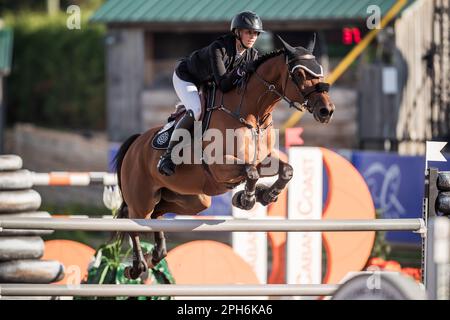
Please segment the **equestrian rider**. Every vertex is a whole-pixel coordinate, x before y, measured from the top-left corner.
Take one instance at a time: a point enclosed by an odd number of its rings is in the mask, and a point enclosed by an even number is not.
[[[258,15],[250,11],[244,11],[234,16],[231,22],[230,33],[223,35],[207,46],[195,51],[191,55],[180,60],[173,75],[173,85],[178,97],[185,106],[187,111],[177,124],[176,129],[191,129],[195,121],[200,119],[201,111],[201,103],[198,89],[202,83],[214,80],[217,86],[223,93],[235,88],[240,79],[247,73],[254,71],[252,63],[258,57],[258,52],[253,46],[259,34],[264,31],[262,27],[262,21]],[[167,149],[160,159],[157,166],[160,173],[167,176],[172,175],[175,171],[175,165],[171,158],[172,149],[180,142],[172,138]]]

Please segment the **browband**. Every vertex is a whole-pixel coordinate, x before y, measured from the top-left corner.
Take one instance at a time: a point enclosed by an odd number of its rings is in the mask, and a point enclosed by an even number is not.
[[[291,70],[290,73],[292,73],[298,68],[300,68],[304,70],[312,75],[316,77],[323,77],[324,75],[323,73],[323,69],[321,65],[319,65],[320,67],[320,74],[314,72],[305,66],[304,65],[298,64],[299,65],[295,65]]]

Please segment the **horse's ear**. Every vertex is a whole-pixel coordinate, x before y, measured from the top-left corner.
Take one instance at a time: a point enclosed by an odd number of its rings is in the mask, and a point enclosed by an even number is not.
[[[288,53],[290,53],[294,54],[296,50],[295,49],[295,48],[290,45],[285,41],[278,35],[277,36],[280,40],[283,46]]]
[[[314,31],[313,35],[306,48],[309,52],[313,53],[315,46],[316,38],[316,34]]]

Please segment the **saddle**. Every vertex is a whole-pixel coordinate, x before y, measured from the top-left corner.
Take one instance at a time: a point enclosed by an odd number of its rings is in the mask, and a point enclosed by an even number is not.
[[[152,140],[151,145],[154,149],[160,150],[164,150],[168,147],[171,136],[176,126],[176,124],[183,116],[186,112],[186,109],[184,105],[179,102],[175,107],[175,111],[168,117],[167,122],[154,136]],[[202,99],[202,110],[201,115],[199,121],[202,121],[202,136],[208,128],[210,121],[212,112],[211,108],[215,105],[215,99],[216,87],[214,82],[209,82],[201,86],[200,91],[200,95]]]

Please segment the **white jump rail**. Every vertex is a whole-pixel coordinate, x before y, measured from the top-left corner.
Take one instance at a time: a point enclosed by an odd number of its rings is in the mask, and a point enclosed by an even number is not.
[[[4,218],[0,217],[0,229],[28,229],[61,230],[102,231],[137,232],[154,232],[158,231],[175,232],[209,232],[214,231],[237,232],[242,231],[249,232],[273,231],[296,232],[319,232],[374,231],[412,231],[425,234],[426,228],[423,219],[372,219],[324,220],[264,220],[256,219],[248,220],[232,219],[228,220],[210,219],[128,219],[76,218],[63,219],[55,218]]]
[[[105,297],[128,296],[232,296],[331,296],[338,289],[339,285],[324,285],[320,284],[304,285],[115,285],[101,285],[93,284],[71,285],[24,284],[0,284],[0,296],[83,296],[88,297],[101,296]]]

